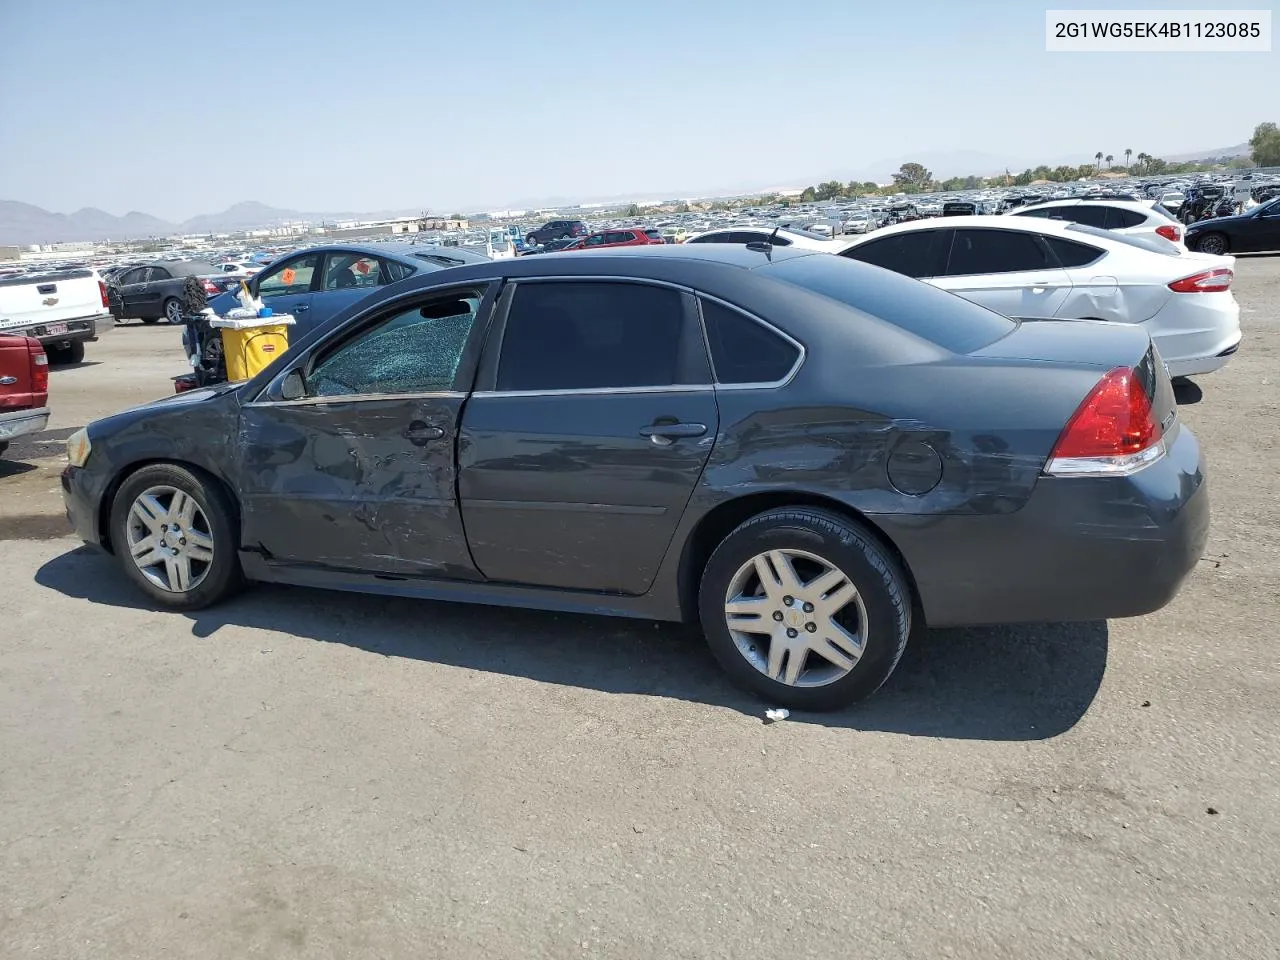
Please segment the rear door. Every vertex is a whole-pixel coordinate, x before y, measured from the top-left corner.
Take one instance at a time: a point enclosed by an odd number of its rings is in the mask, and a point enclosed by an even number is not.
[[[946,269],[942,275],[931,279],[933,284],[1009,317],[1054,317],[1071,295],[1071,281],[1069,275],[1058,263],[1051,250],[1038,234],[1007,229],[977,228],[960,228],[955,230],[949,250]]]
[[[304,311],[305,326],[309,329],[319,325],[376,289],[391,282],[392,269],[382,258],[359,252],[330,251],[324,255],[323,274],[318,287],[311,296],[309,311]]]
[[[146,272],[144,282],[134,286],[127,304],[133,312],[132,316],[146,317],[159,316],[162,312],[161,304],[165,281],[172,279],[172,273],[167,268],[159,266],[152,266],[143,268]]]
[[[511,292],[505,319],[500,310],[475,392],[465,408],[459,440],[459,487],[463,520],[476,566],[491,581],[638,595],[648,591],[709,454],[717,431],[718,410],[703,338],[693,298],[671,287],[628,280],[522,280]]]

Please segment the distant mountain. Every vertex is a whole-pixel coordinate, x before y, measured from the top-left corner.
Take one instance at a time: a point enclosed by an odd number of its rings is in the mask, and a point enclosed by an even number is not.
[[[1207,151],[1203,151],[1167,156],[1163,158],[1172,162],[1208,162],[1223,159],[1229,159],[1242,156],[1248,156],[1252,153],[1249,142],[1244,142],[1231,147],[1226,147]]]

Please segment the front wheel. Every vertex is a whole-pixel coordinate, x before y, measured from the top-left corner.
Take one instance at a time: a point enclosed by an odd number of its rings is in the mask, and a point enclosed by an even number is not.
[[[164,301],[163,309],[165,319],[171,324],[177,324],[182,323],[181,305],[179,300],[175,298],[170,298]]]
[[[203,608],[232,595],[242,584],[234,524],[234,511],[228,497],[212,479],[174,464],[157,464],[141,468],[124,482],[113,501],[111,512],[111,545],[125,572],[156,604],[172,609],[187,610]]]
[[[712,652],[734,682],[772,703],[799,709],[828,710],[844,707],[875,692],[893,672],[903,652],[912,627],[912,594],[900,566],[872,536],[842,515],[805,507],[775,509],[750,519],[734,530],[713,553],[700,580],[699,609],[703,629]]]
[[[531,234],[526,236],[525,241],[527,245],[531,247],[538,245],[537,237],[533,234]]]
[[[1226,237],[1220,233],[1210,233],[1198,238],[1196,249],[1200,252],[1213,255],[1222,255],[1226,253],[1228,246]]]

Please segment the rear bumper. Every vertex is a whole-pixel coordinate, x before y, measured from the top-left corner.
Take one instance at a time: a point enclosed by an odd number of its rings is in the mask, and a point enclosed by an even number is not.
[[[1242,336],[1239,321],[1239,306],[1231,293],[1209,293],[1205,294],[1175,294],[1158,313],[1143,324],[1156,344],[1172,376],[1185,376],[1210,373],[1222,368],[1239,346]]]
[[[97,315],[58,322],[66,325],[66,331],[58,333],[53,332],[54,324],[50,323],[31,324],[20,328],[8,329],[1,332],[31,337],[39,340],[46,348],[55,347],[74,342],[91,342],[97,340],[100,327],[107,328],[114,325],[115,321],[110,312]]]
[[[50,415],[49,407],[38,408],[13,411],[0,413],[0,442],[7,442],[17,437],[46,430]]]
[[[1099,620],[1144,615],[1170,603],[1203,553],[1210,517],[1208,489],[1198,441],[1188,429],[1178,426],[1165,457],[1133,476],[1121,478],[1041,478],[1026,505],[1015,513],[999,516],[937,518],[878,515],[871,517],[899,547],[917,583],[926,621],[932,626]]]

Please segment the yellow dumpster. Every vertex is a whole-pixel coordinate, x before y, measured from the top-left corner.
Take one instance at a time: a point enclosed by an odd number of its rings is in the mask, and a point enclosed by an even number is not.
[[[288,327],[295,322],[291,315],[274,315],[265,317],[247,317],[243,318],[223,317],[210,319],[210,326],[220,330],[229,381],[241,381],[251,379],[267,367],[288,349]]]

